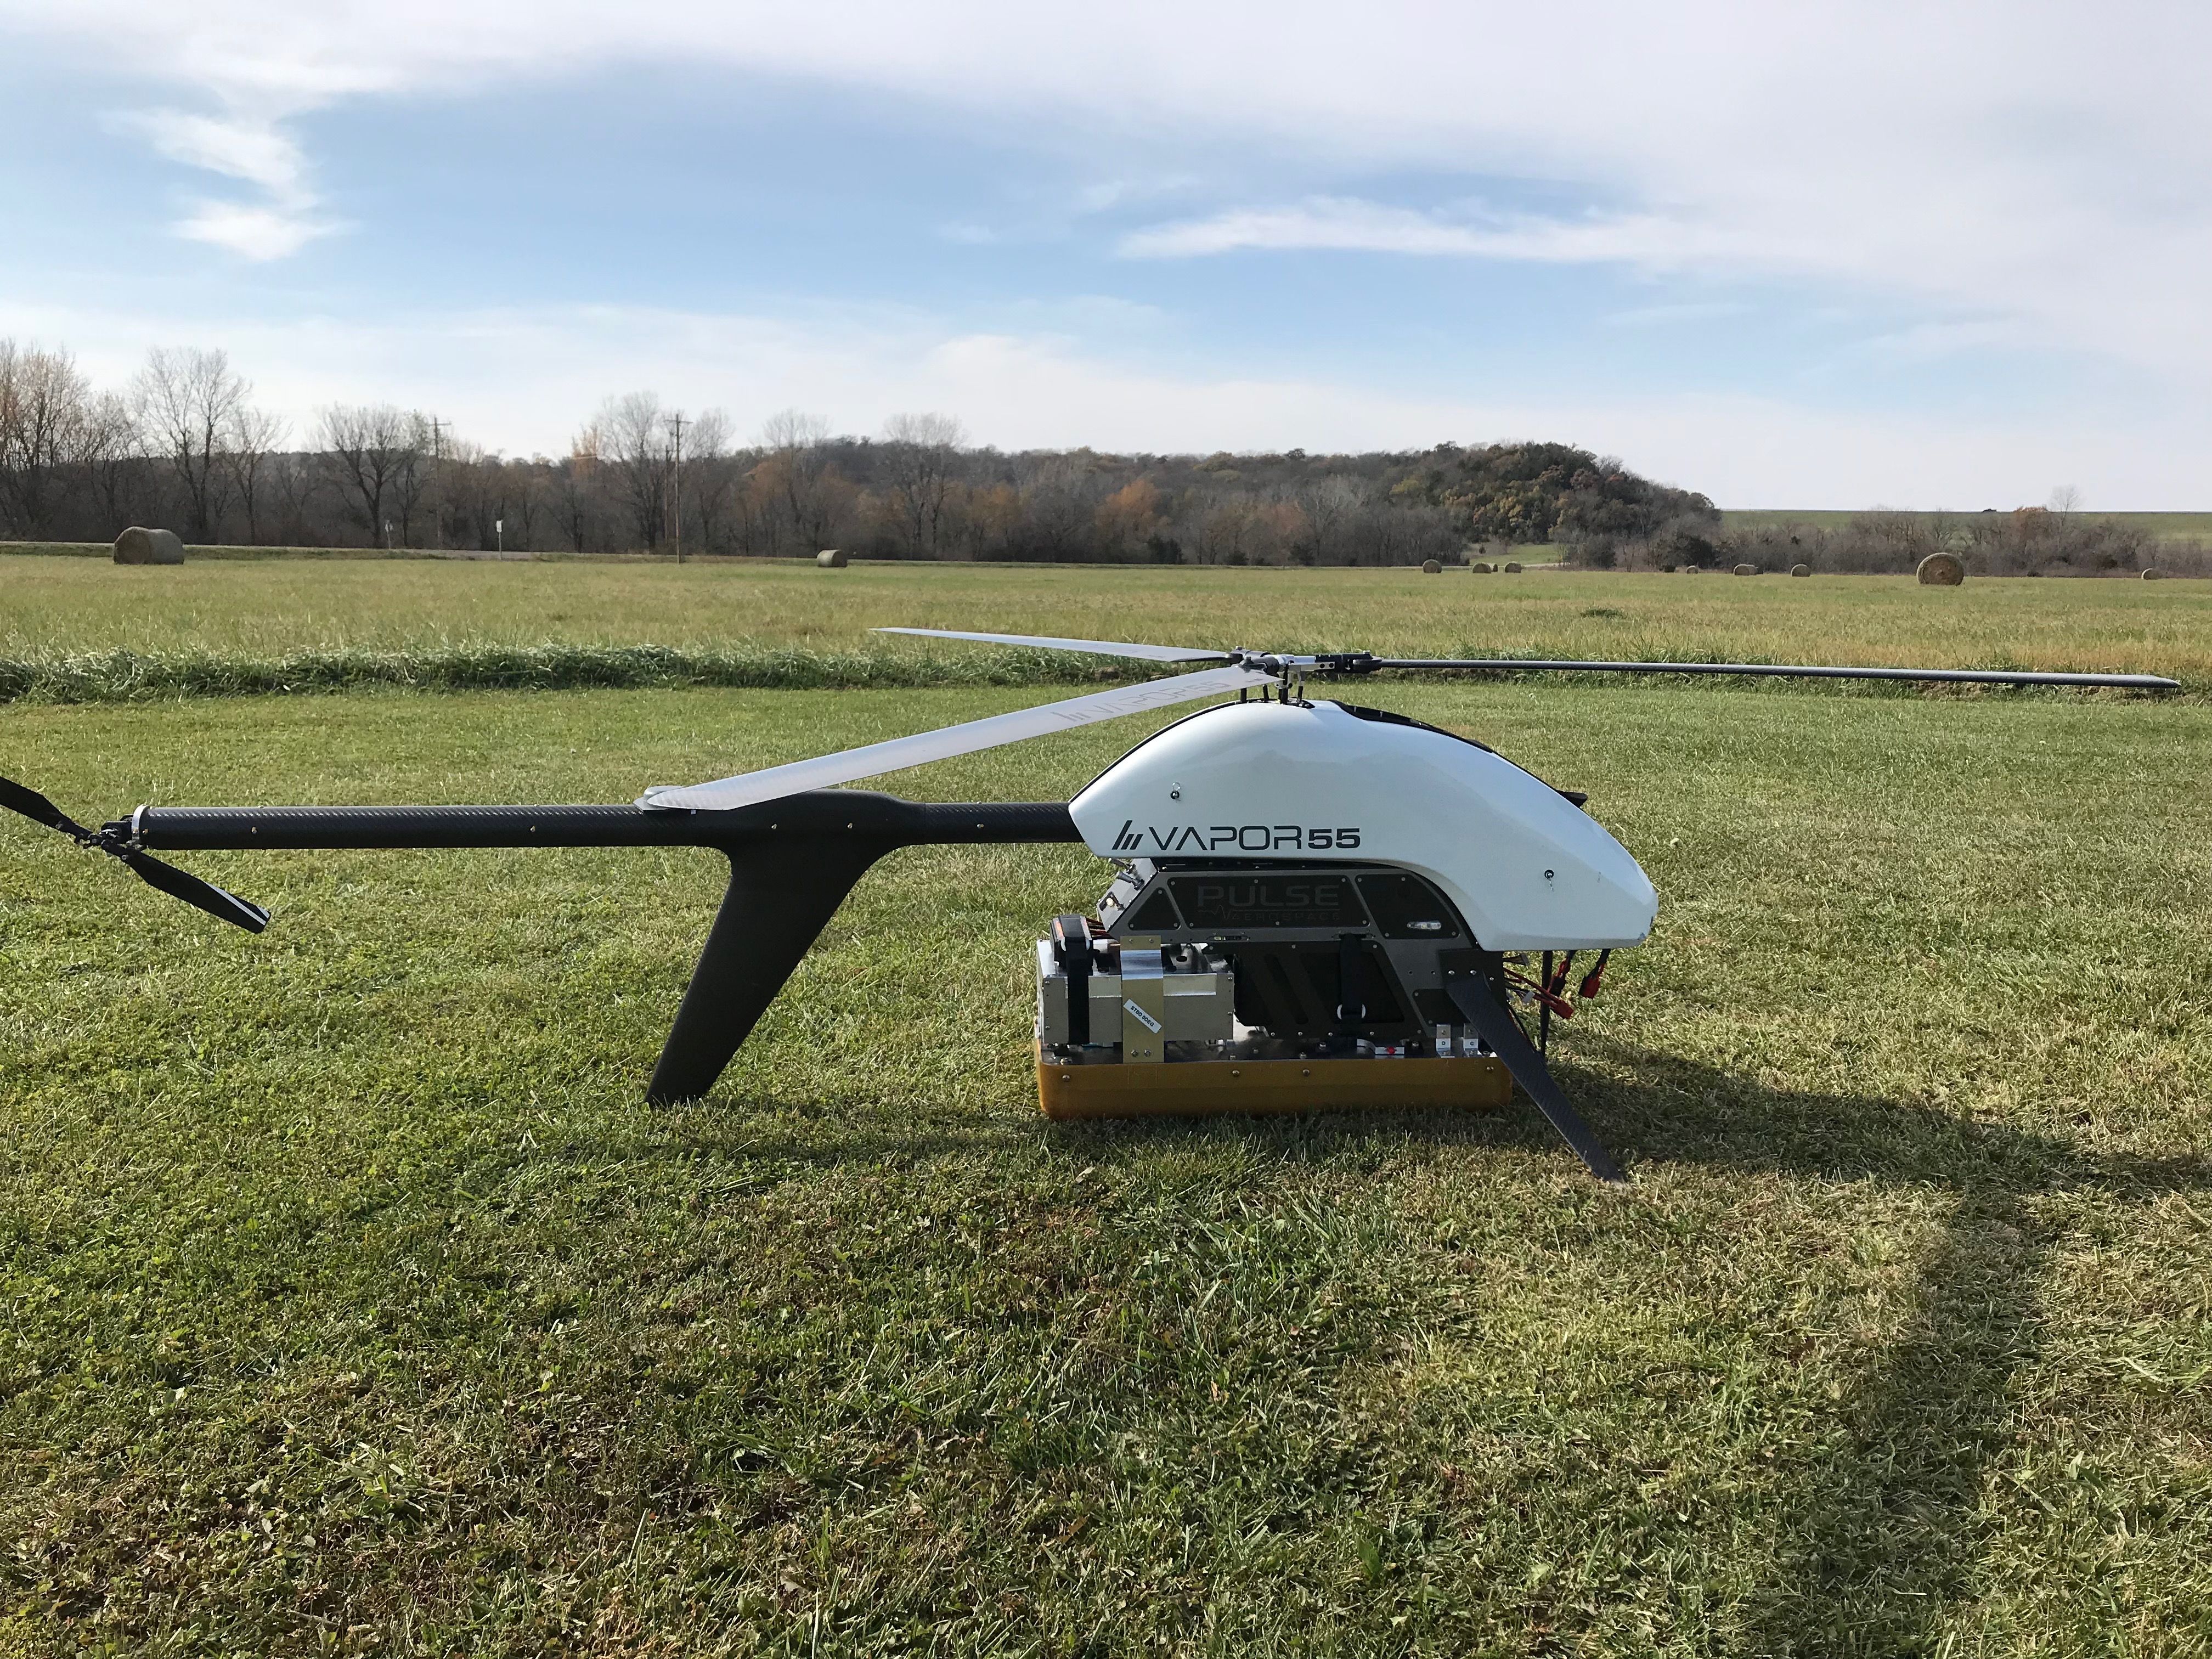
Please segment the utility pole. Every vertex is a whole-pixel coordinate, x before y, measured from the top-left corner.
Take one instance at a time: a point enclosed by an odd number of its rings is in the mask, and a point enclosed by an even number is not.
[[[444,424],[440,418],[433,416],[429,422],[432,428],[433,495],[432,515],[434,547],[442,550],[442,520],[441,503],[438,499],[442,459],[442,432]]]
[[[672,495],[672,521],[678,562],[684,562],[681,519],[681,470],[683,459],[682,439],[686,420],[679,412],[668,417],[673,436]]]

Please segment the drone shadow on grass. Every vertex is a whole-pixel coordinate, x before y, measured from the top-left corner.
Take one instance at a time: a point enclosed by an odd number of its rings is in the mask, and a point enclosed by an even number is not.
[[[1976,1122],[1882,1097],[1778,1090],[1678,1057],[1595,1041],[1586,1047],[1604,1070],[1561,1060],[1560,1084],[1634,1172],[1672,1165],[1948,1191],[1955,1200],[1921,1273],[1917,1304],[1899,1340],[1873,1364],[1842,1412],[1832,1443],[1806,1473],[1795,1510],[1781,1517],[1773,1571],[1747,1609],[1742,1652],[1892,1655],[1934,1650],[1948,1612],[1969,1595],[1978,1541],[1972,1532],[1984,1474],[2011,1434],[2010,1386],[2042,1346],[2040,1302],[2057,1240],[2033,1200],[2057,1192],[2096,1192],[2130,1202],[2212,1187],[2212,1166],[2201,1158],[2094,1154],[2053,1135]],[[1045,1126],[1048,1143],[1085,1159],[1199,1137],[1234,1137],[1275,1152],[1344,1138],[1386,1136],[1568,1153],[1524,1099],[1483,1115],[1331,1115],[1292,1118],[1161,1119]],[[746,1148],[754,1154],[820,1164],[918,1158],[1006,1146],[1030,1133],[1000,1123],[945,1121],[905,1127],[881,1121]]]
[[[1837,1437],[1805,1479],[1797,1510],[1780,1527],[1775,1571],[1750,1609],[1745,1652],[1891,1655],[1935,1650],[1948,1612],[1970,1595],[1978,1539],[1972,1534],[1985,1472],[2013,1433],[2011,1384],[2043,1345],[2042,1299],[2059,1235],[2033,1200],[2057,1192],[2094,1192],[2133,1203],[2212,1186],[2212,1168],[2201,1158],[2094,1154],[2056,1136],[1978,1122],[1887,1099],[1777,1091],[1679,1058],[1623,1048],[1599,1048],[1607,1073],[1562,1066],[1563,1085],[1618,1142],[1635,1149],[1643,1167],[1675,1164],[1948,1190],[1955,1201],[1919,1273],[1917,1304],[1896,1343],[1879,1357],[1844,1408]]]
[[[1772,1572],[1745,1611],[1742,1652],[1889,1655],[1934,1651],[1949,1612],[1968,1596],[1978,1541],[1972,1531],[1984,1474],[2013,1431],[2010,1387],[2042,1346],[2040,1302],[2058,1238],[2033,1201],[2041,1194],[2087,1190],[2134,1202],[2212,1186],[2205,1160],[2093,1154],[2054,1136],[1972,1121],[1881,1097],[1779,1091],[1671,1055],[1593,1043],[1605,1071],[1561,1063],[1559,1080],[1607,1141],[1629,1155],[1632,1173],[1672,1164],[1949,1191],[1955,1201],[1921,1272],[1917,1304],[1898,1340],[1875,1361],[1842,1410],[1833,1441],[1806,1473],[1795,1508],[1781,1518]],[[1565,1152],[1524,1099],[1477,1119],[1438,1115],[1389,1121],[1373,1116],[1305,1119],[1303,1134],[1401,1135]],[[1159,1139],[1190,1127],[1154,1122],[1054,1131],[1083,1140]],[[1206,1128],[1280,1143],[1283,1128],[1218,1119]]]

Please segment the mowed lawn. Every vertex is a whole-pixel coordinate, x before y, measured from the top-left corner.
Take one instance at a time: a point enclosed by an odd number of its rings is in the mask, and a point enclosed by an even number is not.
[[[422,561],[204,562],[177,568],[121,568],[91,559],[0,556],[0,665],[118,650],[270,659],[316,650],[438,651],[459,647],[646,643],[693,648],[749,645],[907,656],[949,649],[868,634],[872,627],[901,625],[1145,641],[1223,648],[1373,650],[1378,653],[1678,658],[2160,672],[2203,683],[2212,678],[2212,580],[1977,580],[1957,590],[1922,588],[1907,577],[1757,577],[1534,572],[1512,576],[1394,569],[1273,569],[862,564],[838,572],[777,562],[491,563]]]
[[[682,850],[179,855],[277,913],[263,937],[228,932],[19,819],[0,826],[0,1651],[54,1652],[2192,1654],[2212,1649],[2212,859],[2204,831],[2212,727],[2195,700],[1741,694],[1697,687],[1398,683],[1358,695],[1483,738],[1591,802],[1660,887],[1661,924],[1555,1046],[1562,1080],[1633,1171],[1625,1193],[1595,1187],[1523,1102],[1499,1112],[1055,1127],[1037,1117],[1028,1060],[1030,940],[1050,915],[1095,899],[1106,868],[1078,848],[909,849],[868,877],[713,1097],[681,1110],[646,1107],[641,1086],[720,890],[715,855]],[[0,709],[0,767],[87,818],[162,801],[601,800],[1024,704],[1036,690],[359,695]],[[1129,721],[884,780],[916,799],[1063,799],[1142,733]],[[1362,611],[1302,611],[1297,578],[1260,593],[1311,635],[1382,644]],[[900,570],[834,590],[888,620],[928,590]],[[1202,588],[1180,630],[1153,601],[1146,633],[1218,641],[1236,624]],[[988,621],[1135,633],[1032,596]],[[1862,638],[1923,616],[1867,585]]]

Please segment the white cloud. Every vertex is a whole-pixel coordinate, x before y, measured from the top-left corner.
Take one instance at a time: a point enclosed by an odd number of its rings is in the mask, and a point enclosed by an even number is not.
[[[264,194],[259,204],[201,198],[173,228],[181,237],[222,247],[253,261],[265,261],[288,257],[312,240],[331,233],[338,227],[317,213],[318,197],[307,182],[307,163],[297,143],[278,126],[276,113],[254,114],[236,109],[220,118],[168,107],[118,114],[112,125],[143,134],[165,159],[258,185]]]
[[[173,227],[179,235],[222,247],[252,260],[266,261],[289,256],[310,240],[331,233],[337,227],[313,216],[302,207],[263,206],[208,199],[197,202],[193,210]]]
[[[2145,362],[2180,347],[2212,363],[2212,325],[2193,293],[2212,257],[2212,121],[2198,82],[2212,54],[2212,9],[2163,0],[1828,0],[1755,9],[1711,0],[1656,8],[1631,0],[1565,0],[1557,7],[1376,0],[1351,27],[1340,6],[1287,2],[1256,29],[1243,6],[1140,0],[1103,11],[1045,11],[1011,0],[855,0],[838,7],[675,0],[643,9],[586,0],[387,0],[375,7],[301,7],[294,0],[0,1],[0,25],[80,42],[112,64],[242,106],[301,111],[351,95],[442,90],[647,62],[736,66],[1018,115],[1035,133],[1143,135],[1200,155],[1287,158],[1326,175],[1394,167],[1556,181],[1618,204],[1611,219],[1462,231],[1477,256],[1779,267],[1999,310]],[[1340,211],[1327,227],[1354,246],[1453,240],[1452,231],[1377,212],[1358,224]],[[1277,207],[1212,222],[1213,237],[1272,237],[1292,230]]]
[[[1288,208],[1235,210],[1211,216],[1148,228],[1124,237],[1119,249],[1127,257],[1153,258],[1200,257],[1246,249],[1277,250],[1329,249],[1550,263],[1620,264],[1656,272],[1701,266],[1748,271],[1765,264],[1804,262],[1806,251],[1759,246],[1740,234],[1654,215],[1592,215],[1572,220],[1528,216],[1453,217],[1350,198],[1314,198]]]
[[[855,0],[816,8],[760,0],[668,0],[641,9],[591,0],[380,0],[374,6],[265,0],[0,0],[9,52],[33,39],[221,113],[163,112],[143,128],[165,155],[257,186],[264,201],[201,204],[180,228],[252,258],[278,258],[331,228],[314,200],[300,118],[346,99],[473,94],[527,77],[583,79],[635,64],[733,70],[917,100],[976,116],[1003,138],[1078,155],[1098,185],[1059,210],[1127,213],[1139,194],[1114,181],[1197,172],[1209,180],[1278,180],[1134,234],[1125,251],[1154,259],[1322,246],[1382,254],[1620,266],[1704,278],[1777,277],[1882,314],[1930,318],[1865,348],[1891,360],[1982,344],[2101,354],[2166,386],[2180,418],[2147,410],[2079,443],[2057,430],[1929,429],[1755,400],[1633,399],[1583,406],[1429,403],[1342,386],[1118,372],[1034,332],[955,338],[902,320],[834,329],[620,312],[394,321],[384,333],[283,334],[331,381],[302,398],[325,402],[347,380],[461,410],[489,441],[546,444],[562,434],[501,428],[508,415],[565,423],[615,385],[686,385],[685,338],[731,392],[696,400],[822,405],[830,386],[857,430],[896,408],[950,407],[1002,441],[1194,445],[1383,443],[1548,430],[1610,447],[1739,501],[1914,499],[1978,505],[2040,499],[2055,477],[2080,477],[2096,500],[2152,504],[2190,495],[2189,460],[2209,447],[2204,386],[2212,377],[2212,108],[2201,83],[2212,54],[2212,8],[2156,0],[1803,0],[1799,3],[1376,0],[1361,8],[1285,0],[1266,14],[1206,0],[1127,0],[1115,8],[1045,9],[1012,0]],[[1520,179],[1560,210],[1522,218],[1409,208],[1376,181],[1399,177],[1464,191]],[[576,353],[568,365],[534,363],[514,337]],[[447,351],[488,376],[480,386],[435,360]]]
[[[158,152],[172,161],[252,182],[276,194],[292,196],[301,191],[305,171],[304,160],[295,142],[267,120],[210,117],[173,109],[156,109],[125,117],[123,124],[145,131]]]
[[[1113,178],[1116,155],[1174,154],[1222,175],[1286,171],[1318,193],[1163,226],[1133,245],[1149,253],[1316,245],[1803,277],[1932,301],[1942,312],[2014,319],[2042,343],[2100,350],[2183,379],[2212,373],[2212,313],[2199,295],[2212,255],[2212,112],[2200,82],[2212,55],[2212,8],[2153,0],[1820,0],[1756,8],[1726,0],[1567,0],[1543,8],[1492,0],[1374,0],[1353,15],[1320,0],[1285,0],[1257,27],[1248,7],[1170,0],[1054,13],[1013,0],[862,0],[807,8],[762,0],[671,0],[644,9],[589,0],[385,0],[373,7],[280,0],[0,0],[0,26],[66,40],[162,84],[192,88],[223,106],[301,112],[349,96],[473,89],[641,63],[728,67],[917,98],[994,117],[1000,131],[1082,151]],[[1605,210],[1510,224],[1455,221],[1334,195],[1349,179],[1403,173],[1528,180]]]

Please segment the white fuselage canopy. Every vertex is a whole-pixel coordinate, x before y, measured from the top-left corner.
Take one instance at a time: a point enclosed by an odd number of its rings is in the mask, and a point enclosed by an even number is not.
[[[1212,707],[1158,733],[1109,769],[1070,803],[1075,823],[1092,852],[1121,860],[1235,859],[1382,863],[1401,866],[1432,879],[1456,905],[1482,947],[1495,951],[1626,947],[1644,941],[1656,917],[1656,890],[1632,855],[1589,815],[1541,780],[1481,746],[1424,726],[1357,715],[1334,702],[1306,705],[1252,702]]]

